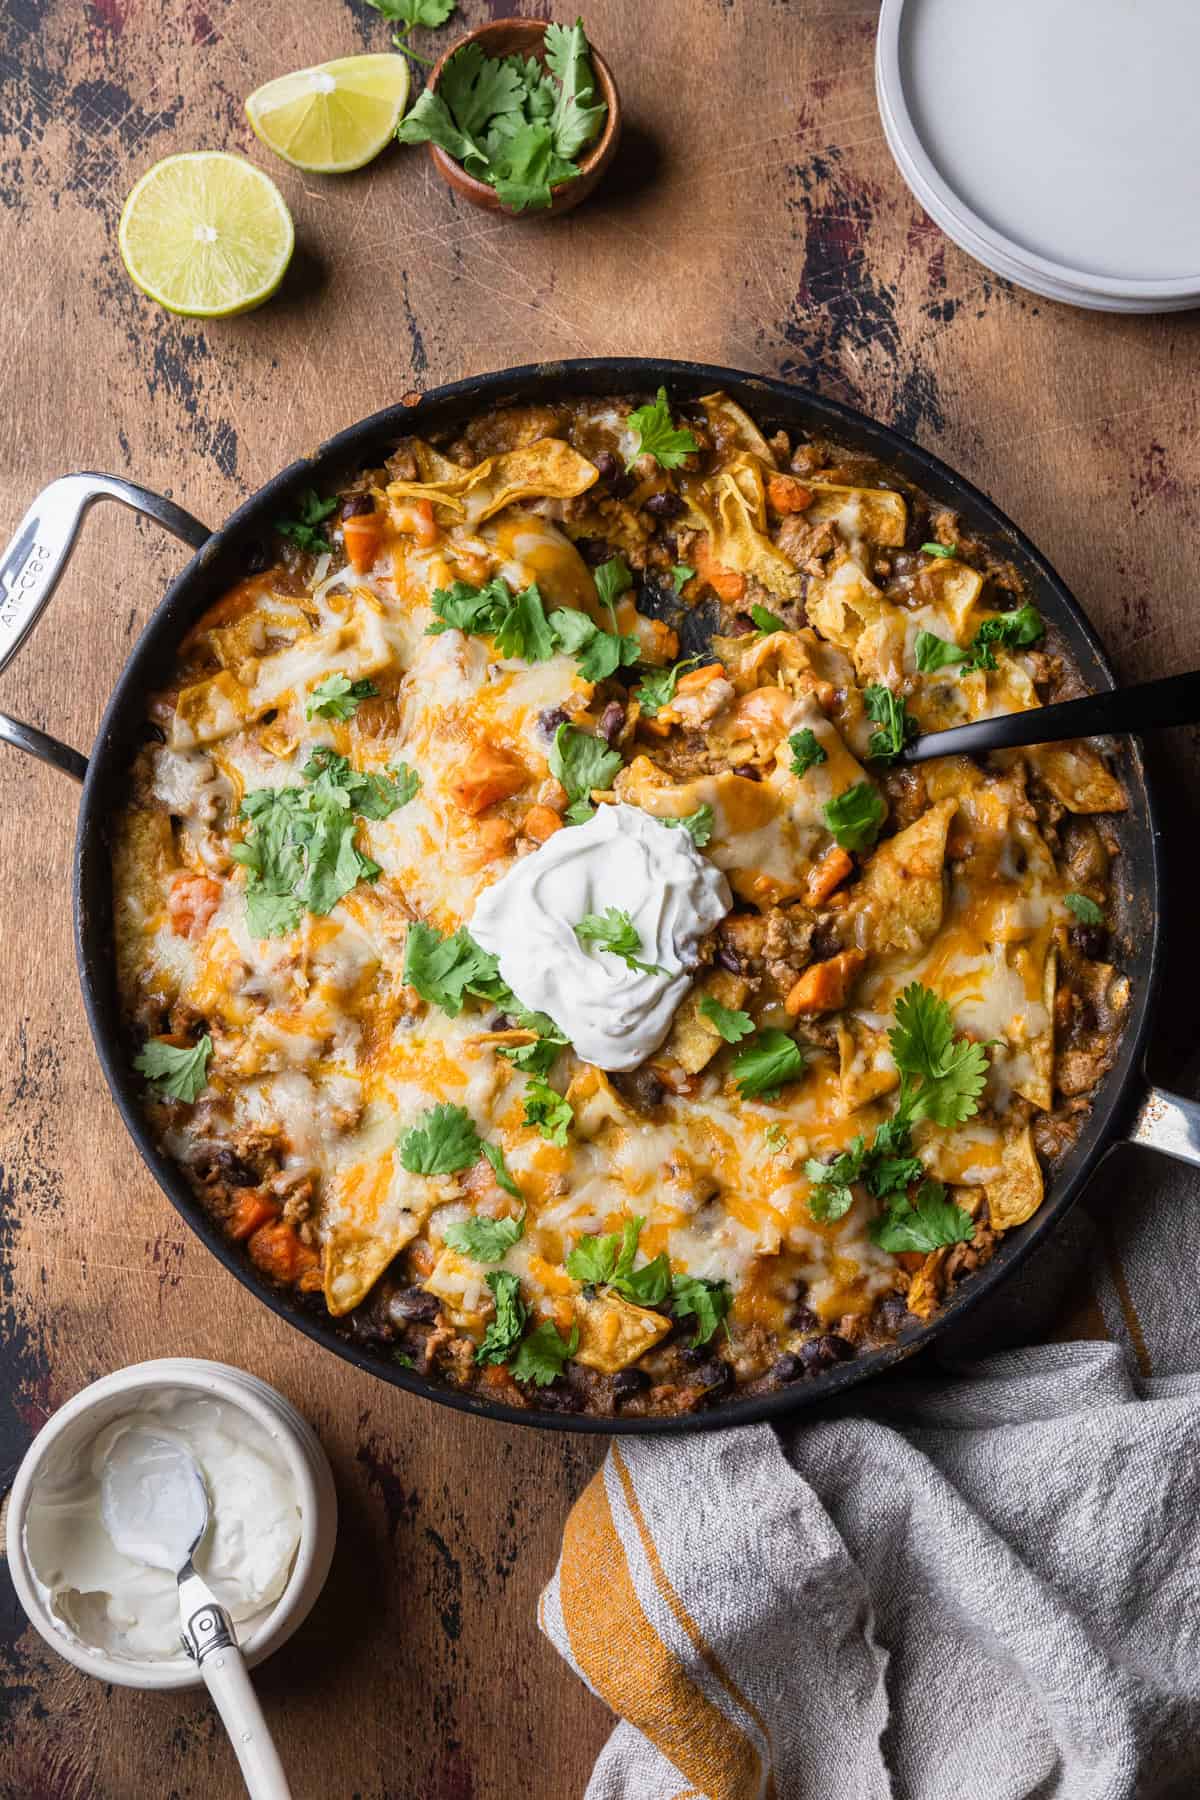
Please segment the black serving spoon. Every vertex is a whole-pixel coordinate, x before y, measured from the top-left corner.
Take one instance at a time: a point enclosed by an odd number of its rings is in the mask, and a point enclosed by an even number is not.
[[[913,764],[948,755],[981,754],[991,751],[1101,735],[1138,733],[1173,726],[1200,723],[1200,670],[1172,676],[1136,686],[1088,695],[1080,699],[1003,715],[920,736],[900,753],[899,763]]]

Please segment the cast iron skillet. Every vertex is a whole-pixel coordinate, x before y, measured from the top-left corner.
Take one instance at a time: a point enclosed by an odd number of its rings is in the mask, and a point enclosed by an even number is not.
[[[1125,898],[1119,960],[1132,981],[1132,1007],[1115,1065],[1105,1080],[1080,1138],[1058,1170],[1036,1217],[1004,1238],[993,1260],[963,1283],[932,1323],[907,1327],[899,1341],[767,1396],[728,1401],[678,1419],[623,1419],[517,1409],[428,1380],[340,1336],[325,1313],[260,1279],[245,1255],[216,1228],[173,1163],[155,1145],[139,1107],[139,1087],[122,1044],[114,973],[108,821],[120,803],[126,771],[143,740],[144,697],[167,680],[179,640],[200,614],[245,572],[246,557],[303,486],[328,483],[383,461],[402,437],[456,426],[485,407],[587,395],[645,394],[664,383],[677,403],[722,388],[769,431],[779,425],[869,453],[960,514],[971,534],[984,536],[1020,570],[1035,600],[1092,690],[1116,685],[1102,648],[1079,606],[1031,543],[977,490],[899,433],[803,389],[723,368],[685,362],[614,358],[526,366],[453,383],[357,423],[275,477],[213,534],[176,505],[117,477],[76,473],[54,482],[36,499],[0,564],[0,670],[34,624],[65,566],[84,513],[97,498],[114,498],[164,525],[196,552],[161,600],[117,682],[89,760],[37,730],[0,715],[0,737],[83,781],[75,856],[74,899],[78,967],[89,1024],[115,1102],[138,1149],[170,1200],[212,1251],[258,1298],[320,1345],[397,1385],[461,1410],[517,1423],[600,1433],[691,1431],[779,1417],[831,1396],[909,1357],[1015,1271],[1067,1211],[1110,1146],[1131,1139],[1200,1166],[1200,1105],[1147,1086],[1141,1067],[1160,964],[1162,884],[1160,831],[1138,741],[1126,739],[1117,752],[1131,807],[1119,826],[1123,850],[1117,870]]]

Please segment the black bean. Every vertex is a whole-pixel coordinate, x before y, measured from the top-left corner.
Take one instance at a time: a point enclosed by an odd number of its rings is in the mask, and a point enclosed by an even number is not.
[[[629,493],[634,485],[634,479],[622,466],[617,457],[611,451],[601,450],[593,459],[602,481],[613,495],[619,498]]]
[[[343,520],[359,515],[370,514],[375,511],[375,503],[371,494],[361,493],[346,496],[342,501],[339,508],[339,518]]]
[[[738,767],[733,773],[739,777],[754,782],[762,782],[762,771],[754,765],[747,764]]]
[[[769,1371],[770,1378],[777,1384],[787,1384],[803,1377],[806,1372],[805,1364],[799,1355],[789,1352],[779,1357]]]
[[[873,1316],[874,1327],[880,1334],[889,1337],[897,1336],[910,1315],[905,1301],[901,1295],[894,1293],[884,1296],[876,1305]]]
[[[618,701],[613,701],[606,706],[599,720],[599,734],[611,748],[615,743],[625,723],[626,713],[624,705]]]
[[[818,1316],[808,1305],[801,1301],[797,1301],[790,1312],[788,1322],[791,1328],[798,1331],[819,1331],[821,1322]]]
[[[140,735],[144,742],[151,742],[161,745],[166,743],[166,735],[162,728],[151,721],[144,721],[140,728]]]
[[[711,1356],[710,1348],[706,1345],[688,1345],[681,1350],[680,1354],[682,1362],[688,1367],[697,1368],[708,1362]]]
[[[723,942],[718,944],[716,951],[716,961],[724,969],[735,974],[742,974],[742,963],[736,952]]]
[[[546,737],[553,738],[559,726],[568,722],[569,716],[564,708],[559,705],[539,712],[538,723],[539,727]]]
[[[642,1064],[629,1072],[613,1072],[609,1078],[617,1092],[641,1113],[652,1113],[662,1104],[667,1092],[665,1086],[649,1064]]]
[[[597,566],[611,559],[613,552],[612,547],[606,539],[591,537],[581,537],[575,540],[576,547],[585,562],[591,566]]]
[[[853,1357],[854,1349],[845,1339],[834,1333],[827,1333],[802,1345],[798,1353],[805,1366],[806,1373],[811,1375],[821,1373],[833,1367],[840,1361]]]
[[[612,1378],[611,1394],[615,1404],[647,1389],[650,1384],[650,1378],[644,1371],[636,1368],[629,1368],[616,1372]]]
[[[709,1397],[713,1397],[723,1392],[732,1385],[734,1378],[733,1371],[729,1364],[719,1357],[713,1357],[696,1370],[693,1379],[697,1384],[703,1387]]]
[[[838,953],[841,947],[840,934],[836,916],[831,914],[819,919],[814,929],[811,945],[813,957],[817,960],[825,960]]]
[[[1069,935],[1071,946],[1083,956],[1093,960],[1103,960],[1107,947],[1107,932],[1104,927],[1092,924],[1082,924],[1071,927]]]
[[[532,1390],[537,1395],[537,1403],[541,1409],[562,1412],[578,1412],[583,1404],[583,1396],[563,1380],[557,1380],[546,1387]]]
[[[685,504],[679,496],[669,489],[650,495],[643,504],[646,511],[656,518],[662,520],[673,520],[682,515],[685,510]]]
[[[194,1166],[204,1180],[220,1180],[232,1187],[243,1188],[257,1186],[261,1177],[249,1164],[227,1145],[217,1145],[204,1150],[195,1160]]]
[[[512,1022],[508,1015],[502,1012],[497,1012],[490,1021],[489,1029],[493,1031],[505,1031],[512,1028]]]
[[[390,1295],[387,1304],[388,1313],[394,1322],[411,1321],[435,1323],[440,1309],[440,1302],[436,1296],[418,1287],[399,1288]]]

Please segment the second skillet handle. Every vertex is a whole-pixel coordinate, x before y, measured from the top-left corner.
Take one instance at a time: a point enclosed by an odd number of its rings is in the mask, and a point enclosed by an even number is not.
[[[1129,1142],[1153,1149],[1185,1163],[1200,1167],[1200,1102],[1154,1087],[1149,1087],[1128,1135]]]
[[[105,474],[82,472],[60,477],[44,489],[33,502],[0,560],[0,672],[8,665],[36,624],[66,568],[86,511],[99,499],[113,499],[155,521],[197,550],[211,535],[207,527],[172,501],[122,478]],[[78,752],[39,730],[0,713],[0,738],[81,781],[86,773],[86,759]]]

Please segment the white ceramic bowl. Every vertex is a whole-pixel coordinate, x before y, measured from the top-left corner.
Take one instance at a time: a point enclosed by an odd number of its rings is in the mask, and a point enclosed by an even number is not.
[[[301,1519],[300,1541],[286,1588],[267,1613],[239,1628],[241,1649],[249,1667],[261,1662],[287,1640],[307,1616],[326,1581],[336,1537],[337,1503],[329,1462],[312,1428],[281,1394],[257,1378],[231,1366],[201,1360],[166,1358],[131,1366],[87,1386],[51,1417],[28,1450],[11,1489],[7,1520],[7,1559],[16,1592],[32,1624],[52,1649],[89,1675],[116,1685],[157,1690],[181,1690],[203,1686],[198,1671],[189,1661],[135,1661],[117,1658],[66,1635],[54,1621],[33,1576],[26,1551],[24,1529],[31,1493],[50,1449],[69,1450],[76,1440],[81,1446],[147,1392],[178,1389],[215,1398],[239,1408],[265,1430],[289,1466],[298,1497]]]

